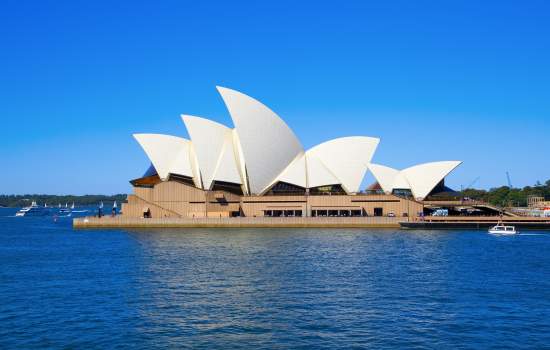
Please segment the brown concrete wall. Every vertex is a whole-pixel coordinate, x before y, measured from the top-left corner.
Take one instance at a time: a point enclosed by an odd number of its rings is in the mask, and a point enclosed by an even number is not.
[[[171,211],[167,208],[162,207],[156,204],[146,201],[139,197],[135,195],[129,195],[127,199],[127,203],[122,203],[121,211],[125,217],[143,218],[143,214],[144,208],[149,208],[151,213],[152,217],[160,218],[165,217],[179,217],[178,213]]]
[[[135,196],[147,203],[164,208],[171,212],[177,213],[177,215],[184,217],[204,217],[206,214],[206,207],[205,202],[206,196],[206,192],[197,188],[188,185],[173,181],[169,181],[160,183],[151,188],[134,187]],[[134,208],[129,201],[128,205],[124,206],[122,211],[125,216],[137,217],[142,217],[143,203],[140,203],[137,208]],[[157,215],[152,211],[153,217],[162,217]]]
[[[391,212],[397,217],[416,217],[423,209],[422,203],[407,200],[391,195],[337,195],[303,196],[241,196],[221,191],[203,191],[192,186],[173,181],[159,183],[152,188],[134,188],[135,196],[139,201],[133,199],[123,205],[122,211],[124,216],[133,217],[142,217],[144,204],[149,203],[165,209],[173,215],[198,218],[203,217],[229,217],[232,212],[238,212],[247,217],[264,217],[264,210],[301,210],[304,216],[311,216],[311,210],[347,210],[364,210],[368,216],[374,216],[374,208],[382,208],[383,216],[387,216]],[[164,217],[159,215],[167,215],[157,209],[154,213],[151,208],[153,217]]]
[[[152,188],[134,187],[133,190],[134,190],[134,194],[139,197],[146,201],[152,201],[152,194],[153,190]]]
[[[245,216],[252,217],[260,217],[264,216],[264,210],[301,210],[305,214],[306,212],[307,196],[248,196],[242,198],[241,207]]]
[[[236,195],[231,193],[220,191],[210,191],[206,193],[206,197],[207,201],[206,205],[207,213],[209,217],[229,217],[231,212],[239,212],[240,208],[240,204],[241,196]]]
[[[327,195],[323,196],[266,196],[260,197],[256,196],[244,197],[242,200],[242,207],[243,211],[246,216],[264,216],[264,210],[302,210],[304,215],[311,216],[312,210],[327,210],[350,209],[363,210],[370,216],[374,216],[374,208],[382,208],[384,217],[391,212],[398,217],[408,216],[413,217],[423,210],[422,204],[414,201],[407,200],[391,195]]]

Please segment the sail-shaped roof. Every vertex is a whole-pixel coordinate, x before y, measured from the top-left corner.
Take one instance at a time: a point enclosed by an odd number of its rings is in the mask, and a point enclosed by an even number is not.
[[[194,155],[190,141],[186,139],[174,136],[161,134],[135,134],[133,135],[146,153],[162,181],[168,180],[169,174],[176,174],[195,178],[195,184],[199,184],[196,177],[197,173],[196,169],[194,169],[193,160]]]
[[[302,152],[282,173],[277,179],[274,183],[280,181],[292,184],[300,187],[307,188],[306,163],[306,154]]]
[[[212,183],[216,180],[241,184],[241,176],[239,172],[237,158],[235,151],[233,133],[231,129],[219,123],[204,118],[186,115],[182,115],[182,118],[190,135],[196,154],[204,188],[210,190]]]
[[[395,169],[386,166],[375,164],[371,164],[369,168],[379,184],[385,192],[390,193],[396,189],[410,189],[414,197],[423,200],[437,185],[443,179],[453,170],[462,163],[459,161],[440,161],[438,162],[432,162],[416,165],[399,171]]]
[[[416,198],[424,199],[444,177],[461,163],[457,161],[434,162],[417,165],[400,171],[389,167],[370,163],[380,140],[378,138],[358,136],[337,138],[320,144],[305,152],[296,136],[284,121],[270,109],[256,99],[234,90],[217,86],[231,116],[235,129],[201,117],[181,115],[192,141],[171,135],[154,134],[138,134],[134,135],[148,156],[154,168],[162,180],[167,180],[170,173],[192,177],[197,187],[211,190],[214,180],[240,184],[244,194],[260,195],[272,186],[281,181],[304,188],[311,188],[338,184],[348,193],[358,193],[366,172],[369,168],[384,191],[390,193],[396,189],[410,189]]]
[[[303,150],[300,143],[292,131],[282,119],[270,109],[255,99],[237,91],[222,87],[217,87],[226,105],[234,123],[244,158],[245,167],[248,175],[249,191],[253,194],[261,194],[287,167]]]
[[[397,176],[400,172],[396,169],[386,166],[372,163],[369,165],[369,169],[384,192],[388,193],[392,192],[395,180]]]
[[[330,185],[341,184],[341,182],[335,175],[321,160],[317,155],[306,152],[307,184],[307,188],[312,188]]]
[[[462,163],[459,161],[440,161],[438,162],[433,162],[417,165],[403,170],[402,172],[409,182],[411,186],[411,189],[415,198],[424,199],[437,185],[443,179],[454,169]]]
[[[346,192],[351,193],[359,192],[361,183],[380,140],[377,138],[356,136],[354,137],[344,137],[331,140],[320,144],[308,150],[307,154],[316,156],[330,171],[339,181]]]
[[[278,177],[276,181],[284,181],[298,186],[310,188],[331,185],[339,184],[349,193],[358,192],[360,187],[361,182],[367,170],[380,139],[368,137],[344,137],[331,140],[318,145],[310,149],[298,158]]]

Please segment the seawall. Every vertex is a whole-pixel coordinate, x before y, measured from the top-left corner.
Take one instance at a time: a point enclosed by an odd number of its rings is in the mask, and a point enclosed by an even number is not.
[[[222,228],[268,228],[272,227],[287,228],[396,228],[419,229],[485,229],[494,225],[499,221],[499,217],[427,217],[425,221],[410,220],[406,218],[390,217],[240,217],[230,218],[226,217],[216,218],[140,218],[120,216],[114,217],[105,216],[100,218],[96,217],[73,218],[73,227],[78,229],[95,228]],[[505,217],[500,219],[505,225],[513,225],[521,229],[535,229],[550,230],[550,218]]]
[[[399,222],[404,218],[378,217],[261,217],[205,218],[137,218],[120,216],[114,217],[105,217],[100,218],[96,217],[86,217],[73,219],[73,228],[80,228],[188,228],[213,227],[225,228],[265,228],[269,227],[306,228],[400,228]]]

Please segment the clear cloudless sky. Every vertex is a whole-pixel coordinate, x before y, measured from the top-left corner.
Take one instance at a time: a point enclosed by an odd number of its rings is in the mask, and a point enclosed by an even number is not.
[[[150,163],[130,134],[137,132],[164,133],[188,137],[179,115],[183,113],[207,117],[232,126],[231,120],[214,86],[219,85],[237,89],[262,101],[283,118],[307,148],[331,138],[354,135],[376,136],[382,138],[373,162],[399,168],[436,160],[461,160],[465,161],[448,179],[447,184],[457,189],[480,177],[474,186],[485,188],[505,185],[508,170],[514,187],[550,180],[550,1],[422,1],[239,1],[37,1],[3,0],[0,5],[0,149],[1,155],[0,194],[48,193],[53,194],[117,193],[130,191],[128,180],[141,176]]]

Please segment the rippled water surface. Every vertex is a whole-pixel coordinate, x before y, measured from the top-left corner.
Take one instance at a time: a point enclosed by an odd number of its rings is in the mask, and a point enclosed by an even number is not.
[[[13,210],[0,210],[0,348],[205,348],[390,348],[550,348],[550,233],[534,232],[518,237],[494,237],[480,231],[420,231],[329,229],[226,229],[106,230],[73,231],[69,219],[53,222],[52,218],[12,218]]]

